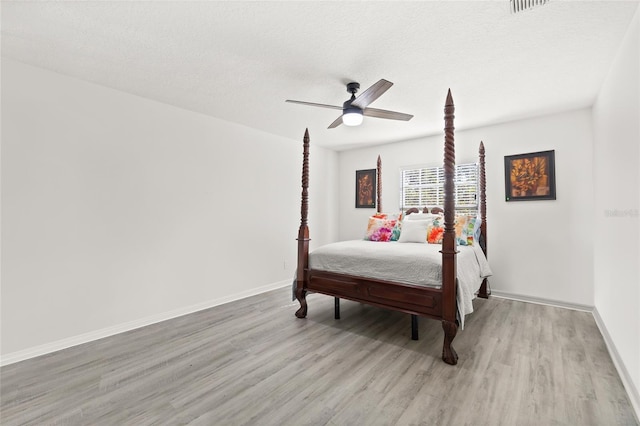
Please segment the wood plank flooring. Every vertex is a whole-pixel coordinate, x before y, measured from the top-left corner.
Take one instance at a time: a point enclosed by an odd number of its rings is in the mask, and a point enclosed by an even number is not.
[[[294,318],[297,303],[291,302],[289,289],[281,289],[12,365],[0,369],[1,425],[453,425],[637,425],[630,403],[591,314],[557,308],[500,299],[474,300],[475,310],[453,342],[461,359],[456,367],[440,361],[443,334],[440,322],[420,318],[420,341],[410,340],[410,316],[342,300],[342,320],[333,320],[333,298],[310,294],[308,319]]]

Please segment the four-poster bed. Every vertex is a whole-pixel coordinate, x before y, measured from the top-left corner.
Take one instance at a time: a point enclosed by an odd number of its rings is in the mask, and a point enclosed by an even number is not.
[[[306,292],[316,292],[335,297],[335,316],[339,319],[339,299],[343,298],[411,314],[412,338],[417,339],[417,315],[441,320],[444,333],[442,359],[449,364],[457,364],[458,355],[451,344],[466,313],[459,304],[468,304],[479,284],[478,296],[488,298],[486,275],[491,275],[487,264],[484,276],[481,265],[471,273],[471,264],[482,257],[486,264],[486,220],[484,146],[480,143],[480,216],[481,220],[479,246],[459,248],[456,241],[454,195],[455,187],[454,104],[449,90],[445,104],[444,193],[444,233],[441,247],[430,244],[379,243],[370,241],[334,243],[324,247],[341,250],[331,256],[323,258],[324,246],[309,254],[308,203],[309,163],[309,133],[305,131],[304,139],[302,178],[301,221],[298,234],[298,259],[295,286],[295,296],[301,305],[295,314],[299,319],[307,316]],[[393,258],[392,264],[400,263],[400,269],[413,271],[418,277],[405,278],[400,272],[391,272],[390,263],[382,264],[378,270],[375,265],[365,263],[370,250],[376,251],[385,250],[384,258]],[[381,213],[381,160],[378,156],[377,212]],[[403,221],[401,236],[410,229]],[[341,262],[346,260],[352,264],[342,269]],[[434,264],[438,281],[433,283]],[[361,268],[354,273],[349,267]],[[425,282],[419,282],[423,276],[428,277]],[[433,269],[415,269],[422,266]],[[457,268],[462,260],[462,269]],[[403,261],[413,263],[401,265]],[[461,250],[464,256],[459,258]]]

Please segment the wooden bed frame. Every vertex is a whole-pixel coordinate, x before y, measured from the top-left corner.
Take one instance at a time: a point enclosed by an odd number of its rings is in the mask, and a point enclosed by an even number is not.
[[[446,363],[455,365],[459,357],[451,344],[458,330],[456,297],[457,283],[456,239],[454,226],[455,216],[454,191],[455,187],[454,103],[449,89],[444,109],[445,131],[444,164],[444,225],[445,229],[442,246],[442,285],[439,289],[308,269],[309,251],[309,231],[307,223],[308,211],[309,153],[309,134],[306,130],[303,140],[303,152],[301,218],[298,236],[298,257],[295,294],[300,306],[295,315],[299,318],[305,318],[307,314],[306,293],[310,291],[324,294],[335,297],[336,318],[339,318],[339,299],[342,298],[411,314],[413,334],[417,340],[417,315],[441,320],[444,333],[442,358]],[[484,146],[481,141],[479,150],[480,172],[480,199],[481,231],[480,244],[486,256],[487,251],[486,188]],[[382,212],[381,201],[381,160],[378,156],[377,212]],[[485,278],[478,292],[478,297],[489,298],[488,284]]]

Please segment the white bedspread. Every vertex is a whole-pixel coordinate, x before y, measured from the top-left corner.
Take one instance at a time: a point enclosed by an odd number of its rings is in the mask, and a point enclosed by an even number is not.
[[[377,242],[362,240],[353,240],[329,244],[318,248],[309,254],[309,268],[313,269],[416,285],[440,288],[442,284],[442,262],[441,245],[429,244],[387,242]],[[480,247],[476,246],[459,246],[457,258],[458,288],[457,297],[460,327],[464,328],[464,316],[474,311],[472,301],[483,279],[493,274]]]

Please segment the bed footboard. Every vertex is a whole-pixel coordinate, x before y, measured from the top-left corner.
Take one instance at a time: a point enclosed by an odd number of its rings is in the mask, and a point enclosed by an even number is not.
[[[441,300],[442,292],[438,289],[353,276],[323,271],[310,270],[309,275],[309,281],[306,288],[310,291],[364,303],[388,309],[439,319],[442,314],[442,305]]]

